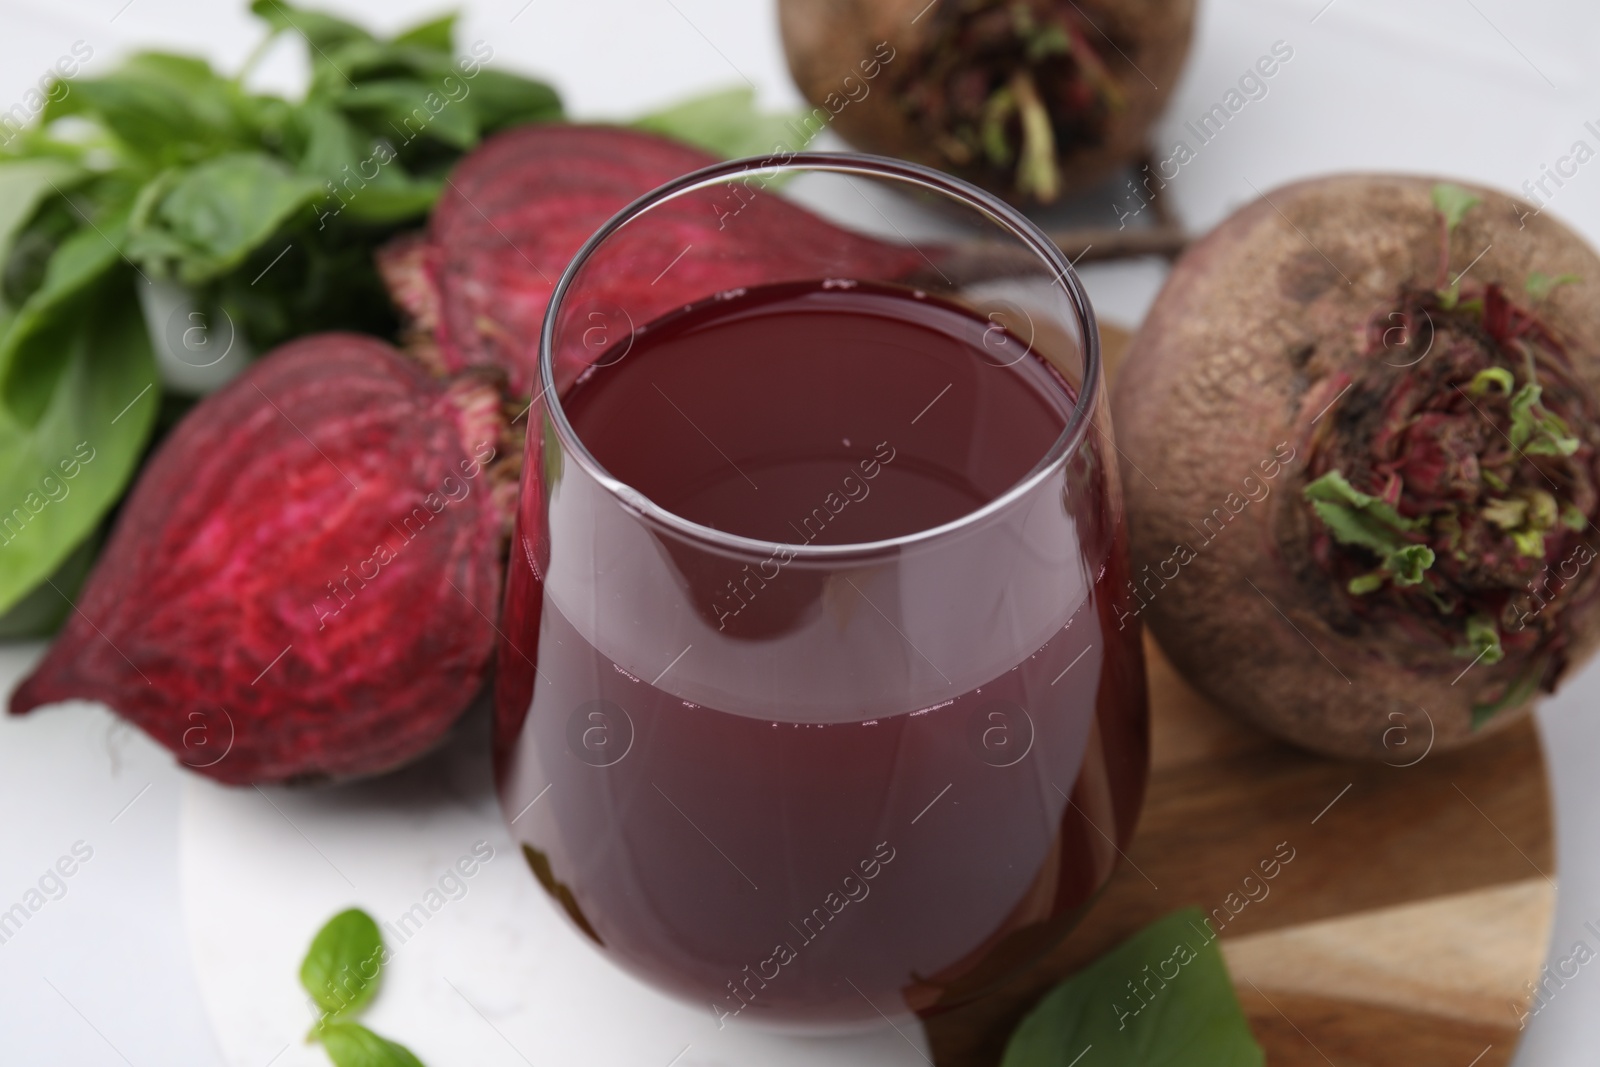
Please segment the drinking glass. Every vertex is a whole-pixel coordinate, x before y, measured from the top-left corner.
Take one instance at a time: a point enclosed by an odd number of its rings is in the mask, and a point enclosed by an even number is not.
[[[1144,793],[1148,744],[1144,671],[1094,315],[1076,274],[1048,238],[1013,208],[964,182],[913,164],[859,155],[804,153],[719,164],[675,180],[626,207],[587,241],[556,286],[545,318],[499,650],[494,764],[503,811],[535,878],[585,939],[643,981],[704,1007],[720,1026],[753,1021],[795,1031],[844,1030],[909,1012],[933,1013],[991,990],[1046,953],[1082,916],[1129,840]],[[601,465],[574,429],[562,402],[580,375],[623,374],[640,327],[682,307],[684,285],[699,299],[734,287],[823,280],[843,285],[879,282],[965,309],[983,322],[984,374],[1009,375],[1045,360],[1064,428],[1019,478],[958,519],[867,543],[824,543],[799,529],[792,539],[761,540],[680,517]],[[762,427],[775,458],[830,418],[832,402],[798,414],[782,408],[782,390],[731,399],[689,374],[662,393],[685,416],[682,441],[716,443],[721,426]],[[882,390],[885,446],[904,470],[948,467],[982,455],[985,433],[941,430],[937,378],[922,379],[912,352],[904,385]],[[846,373],[809,386],[859,410],[862,384]],[[956,237],[907,240],[908,204]],[[671,462],[676,440],[640,440],[640,460]],[[838,216],[795,225],[799,197]]]

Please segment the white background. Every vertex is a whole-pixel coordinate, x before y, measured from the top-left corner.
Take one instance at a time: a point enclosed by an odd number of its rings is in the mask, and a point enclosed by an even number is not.
[[[1202,230],[1253,195],[1289,179],[1332,170],[1383,169],[1448,174],[1518,190],[1582,138],[1600,148],[1584,121],[1600,122],[1600,5],[1578,0],[1203,0],[1196,48],[1157,140],[1168,144],[1185,120],[1206,112],[1277,39],[1296,53],[1269,85],[1176,179],[1171,192],[1187,225]],[[0,1059],[7,1064],[220,1064],[195,983],[181,920],[177,867],[180,774],[166,754],[98,708],[68,705],[0,722],[0,910],[10,906],[80,839],[95,850],[60,900],[52,901],[0,950]],[[459,40],[492,45],[495,65],[545,76],[560,86],[571,114],[583,118],[625,117],[694,91],[747,81],[775,108],[799,103],[783,62],[771,3],[726,0],[470,0]],[[141,46],[198,52],[231,71],[259,38],[243,3],[163,0],[6,0],[0,4],[0,111],[9,106],[78,40],[95,49],[83,77],[109,71],[119,53]],[[1555,940],[1564,955],[1587,920],[1600,920],[1600,782],[1592,767],[1600,745],[1600,673],[1590,670],[1541,712],[1558,801],[1561,890]],[[1572,982],[1534,1022],[1520,1063],[1591,1064],[1600,1028],[1600,977]],[[1096,305],[1108,318],[1136,322],[1160,278],[1156,265],[1130,264],[1085,272]],[[1548,208],[1595,241],[1600,240],[1600,160],[1568,180]],[[392,30],[441,9],[430,0],[332,4],[378,30]],[[261,84],[292,92],[305,71],[293,43],[285,40],[261,69]],[[8,691],[38,650],[0,647],[0,691]],[[1115,223],[1110,189],[1084,210],[1099,223]],[[272,927],[275,915],[241,914],[240,923]],[[284,929],[281,936],[303,942],[311,931]]]

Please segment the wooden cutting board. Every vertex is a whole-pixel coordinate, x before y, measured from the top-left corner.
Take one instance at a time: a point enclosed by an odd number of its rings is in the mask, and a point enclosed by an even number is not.
[[[974,1004],[924,1021],[938,1067],[988,1067],[999,1061],[1008,1033],[1048,988],[1161,915],[1192,903],[1219,917],[1220,943],[1245,1012],[1271,1067],[1412,1067],[1419,1064],[1500,1067],[1510,1061],[1519,1036],[1518,1013],[1544,960],[1555,896],[1550,794],[1539,739],[1531,719],[1456,753],[1430,751],[1427,722],[1406,723],[1389,763],[1349,763],[1312,755],[1276,741],[1226,715],[1189,688],[1147,637],[1152,721],[1152,772],[1141,819],[1124,861],[1078,928],[1038,966],[1006,988]],[[1294,850],[1270,883],[1259,879],[1259,864]],[[1127,336],[1105,329],[1103,337],[1114,359]]]

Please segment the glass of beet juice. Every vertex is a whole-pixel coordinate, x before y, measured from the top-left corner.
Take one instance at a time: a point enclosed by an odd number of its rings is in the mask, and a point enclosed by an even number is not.
[[[1093,313],[1072,267],[1038,229],[1007,205],[955,179],[911,164],[855,155],[804,154],[714,166],[674,181],[623,210],[585,244],[556,286],[545,321],[504,617],[496,713],[496,771],[502,807],[535,877],[583,936],[640,979],[707,1009],[720,1026],[754,1021],[800,1031],[845,1029],[958,1004],[1008,979],[1052,947],[1085,911],[1131,837],[1147,769],[1147,709],[1138,622],[1117,601],[1129,578],[1124,521]],[[822,220],[789,197],[826,190],[858,217],[881,222],[885,191],[936,202],[971,225],[959,243],[884,241]]]

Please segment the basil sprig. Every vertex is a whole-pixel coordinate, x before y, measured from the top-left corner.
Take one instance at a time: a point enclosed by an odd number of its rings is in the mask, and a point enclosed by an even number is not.
[[[378,990],[382,969],[389,956],[376,922],[361,909],[349,909],[332,917],[315,936],[300,969],[300,981],[322,1013],[307,1039],[321,1042],[336,1067],[424,1067],[406,1047],[381,1037],[350,1018],[366,1007]]]

